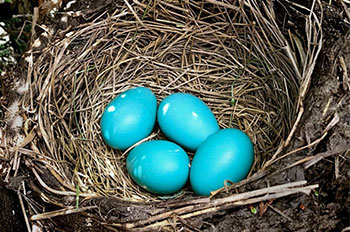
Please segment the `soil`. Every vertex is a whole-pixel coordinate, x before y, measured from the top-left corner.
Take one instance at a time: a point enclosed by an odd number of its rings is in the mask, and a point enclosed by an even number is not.
[[[191,223],[201,231],[213,232],[218,231],[341,231],[350,226],[350,151],[344,154],[338,154],[324,159],[307,169],[301,165],[286,171],[263,181],[264,186],[306,179],[309,184],[319,184],[319,188],[310,195],[299,194],[268,202],[263,202],[246,207],[239,207],[221,212],[217,214],[199,218]],[[329,123],[334,117],[339,116],[339,121],[328,132],[327,136],[317,145],[296,153],[276,164],[279,165],[290,164],[305,157],[336,149],[338,145],[350,144],[350,91],[347,87],[342,76],[343,72],[338,59],[343,56],[350,76],[350,46],[349,23],[345,23],[346,15],[340,3],[336,1],[331,5],[324,3],[324,21],[323,26],[325,34],[325,45],[316,67],[310,89],[306,99],[305,112],[290,150],[306,145],[322,136],[323,132]],[[16,192],[8,189],[2,182],[0,188],[1,207],[0,220],[0,231],[26,231],[22,213]],[[60,231],[86,231],[90,230],[83,218],[72,215],[68,217],[56,217],[51,222]],[[79,9],[94,12],[94,10],[103,9],[113,1],[100,1],[86,0],[74,4],[70,10]],[[253,208],[257,210],[256,214],[252,213]],[[5,92],[1,92],[0,96],[4,97]],[[8,87],[1,86],[2,91]],[[299,25],[294,25],[297,29]],[[78,219],[80,223],[76,223]]]
[[[291,181],[305,178],[309,184],[319,184],[317,191],[308,196],[302,194],[288,197],[274,201],[269,208],[262,216],[258,214],[252,214],[250,208],[239,208],[228,211],[221,216],[208,221],[208,227],[205,231],[341,231],[350,226],[350,151],[346,154],[329,157],[321,161],[308,169],[301,167],[287,171],[280,176],[277,181],[281,181],[284,176],[289,176]],[[338,145],[349,144],[350,138],[350,92],[343,89],[341,79],[337,73],[338,57],[343,56],[349,68],[350,60],[350,44],[348,38],[340,38],[332,47],[325,51],[316,70],[308,97],[304,119],[300,125],[294,146],[290,150],[307,144],[307,140],[313,141],[321,137],[321,133],[334,115],[339,114],[339,122],[331,130],[324,140],[318,144],[315,148],[294,154],[287,163],[291,163],[295,160],[299,160],[308,155],[312,155],[335,149]],[[339,162],[339,176],[335,175],[336,170],[335,163],[337,158]],[[329,111],[323,116],[327,104],[329,104]],[[262,204],[253,205],[258,211]]]
[[[0,182],[0,199],[1,197],[0,206],[1,209],[0,214],[0,231],[3,232],[12,232],[25,231],[26,227],[24,222],[24,218],[22,212],[17,195],[14,191],[7,189],[5,185],[6,184],[1,181]]]

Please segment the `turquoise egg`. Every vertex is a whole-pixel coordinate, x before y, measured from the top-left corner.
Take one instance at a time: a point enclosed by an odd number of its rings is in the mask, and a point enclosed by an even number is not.
[[[157,107],[157,101],[155,96],[149,88],[141,87],[137,87],[126,91],[119,95],[107,105],[102,115],[100,124],[102,137],[107,144],[113,148],[121,150],[125,150],[137,142],[145,138],[151,133],[155,123]]]
[[[189,173],[189,158],[185,151],[181,147],[174,143],[162,140],[155,140],[153,141],[149,141],[141,144],[132,149],[128,156],[126,161],[128,173],[136,183],[148,191],[154,193],[164,195],[176,193],[178,191],[184,186],[187,181]]]
[[[224,181],[227,180],[234,182],[238,182],[245,178],[249,172],[254,160],[254,152],[253,145],[249,137],[243,132],[241,130],[228,128],[230,129],[223,129],[209,136],[198,148],[192,161],[190,173],[190,181],[192,188],[197,195],[202,195],[209,196],[211,191],[214,191],[224,186]]]
[[[210,135],[219,130],[219,127],[215,117],[207,105],[200,99],[190,94],[184,93],[175,93],[167,97],[160,103],[157,114],[158,123],[163,133],[171,140],[191,151],[195,151],[199,145]]]

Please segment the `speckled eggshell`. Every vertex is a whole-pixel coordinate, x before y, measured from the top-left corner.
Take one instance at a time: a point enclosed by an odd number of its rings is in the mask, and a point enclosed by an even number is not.
[[[211,192],[216,190],[224,186],[224,181],[227,180],[234,182],[238,182],[245,179],[254,161],[254,152],[253,145],[249,137],[239,129],[229,129],[223,129],[211,135],[201,144],[196,152],[192,161],[190,173],[190,181],[192,188],[197,195],[202,195],[209,196]]]
[[[100,124],[102,137],[107,144],[113,148],[121,150],[125,150],[137,142],[145,138],[151,133],[155,123],[157,107],[157,101],[155,96],[149,88],[141,87],[137,87],[132,89],[131,89],[124,92],[118,96],[107,105],[102,115]]]
[[[188,156],[182,148],[176,144],[169,141],[159,140],[154,140],[143,143],[137,146],[129,153],[126,161],[128,173],[136,183],[148,191],[156,194],[165,195],[176,193],[184,186],[187,181],[189,173],[189,165],[190,161]]]
[[[191,151],[195,151],[199,145],[210,135],[219,130],[219,127],[215,117],[207,105],[201,100],[199,98],[187,93],[177,93],[167,96],[160,104],[157,113],[157,117],[159,125],[163,133],[171,140]]]

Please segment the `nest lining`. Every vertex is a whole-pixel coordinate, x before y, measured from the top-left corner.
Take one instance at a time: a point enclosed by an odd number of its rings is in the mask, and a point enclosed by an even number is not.
[[[308,76],[309,67],[316,55],[312,53],[306,54],[303,61],[297,54],[303,54],[299,47],[284,36],[275,21],[273,9],[261,3],[252,0],[236,3],[230,6],[196,1],[181,2],[165,1],[156,2],[148,1],[136,2],[132,5],[117,5],[113,14],[79,26],[63,33],[55,33],[37,58],[31,71],[30,93],[24,103],[37,110],[35,116],[42,136],[36,143],[38,150],[46,159],[45,165],[55,176],[64,189],[68,191],[75,191],[78,185],[82,195],[112,196],[122,200],[133,201],[151,201],[159,199],[141,189],[132,182],[125,169],[125,159],[127,154],[110,148],[103,142],[100,132],[99,121],[105,106],[120,93],[132,87],[143,86],[150,88],[156,95],[159,103],[167,95],[177,92],[187,92],[199,97],[210,107],[216,117],[221,128],[234,127],[245,131],[253,141],[255,148],[255,162],[251,173],[258,172],[283,147],[295,121],[298,109],[299,91]],[[157,125],[149,139],[164,139]],[[183,194],[193,196],[191,189],[184,189]]]

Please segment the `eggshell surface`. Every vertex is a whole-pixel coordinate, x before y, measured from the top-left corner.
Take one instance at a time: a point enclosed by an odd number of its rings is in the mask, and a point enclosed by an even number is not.
[[[215,117],[207,105],[200,99],[190,94],[184,93],[175,93],[165,98],[160,104],[157,113],[157,117],[159,125],[163,133],[171,140],[191,151],[195,151],[199,145],[210,135],[219,130],[219,127]]]
[[[118,96],[107,105],[102,115],[100,124],[102,137],[107,144],[113,148],[117,149],[124,150],[146,137],[151,133],[155,123],[157,107],[157,101],[155,96],[149,88],[141,87],[138,87],[131,89],[124,92]]]
[[[197,195],[202,195],[209,196],[211,191],[214,191],[224,186],[224,181],[229,180],[233,182],[238,182],[245,178],[249,172],[254,160],[254,152],[253,145],[249,137],[243,132],[241,130],[228,128],[230,129],[223,129],[209,136],[198,148],[193,158],[190,173],[190,180],[192,188]]]
[[[154,193],[164,195],[176,193],[178,191],[184,186],[187,181],[189,173],[189,158],[185,151],[181,147],[174,143],[162,140],[153,140],[141,144],[135,147],[129,154],[126,161],[128,173],[136,183],[148,191]]]

